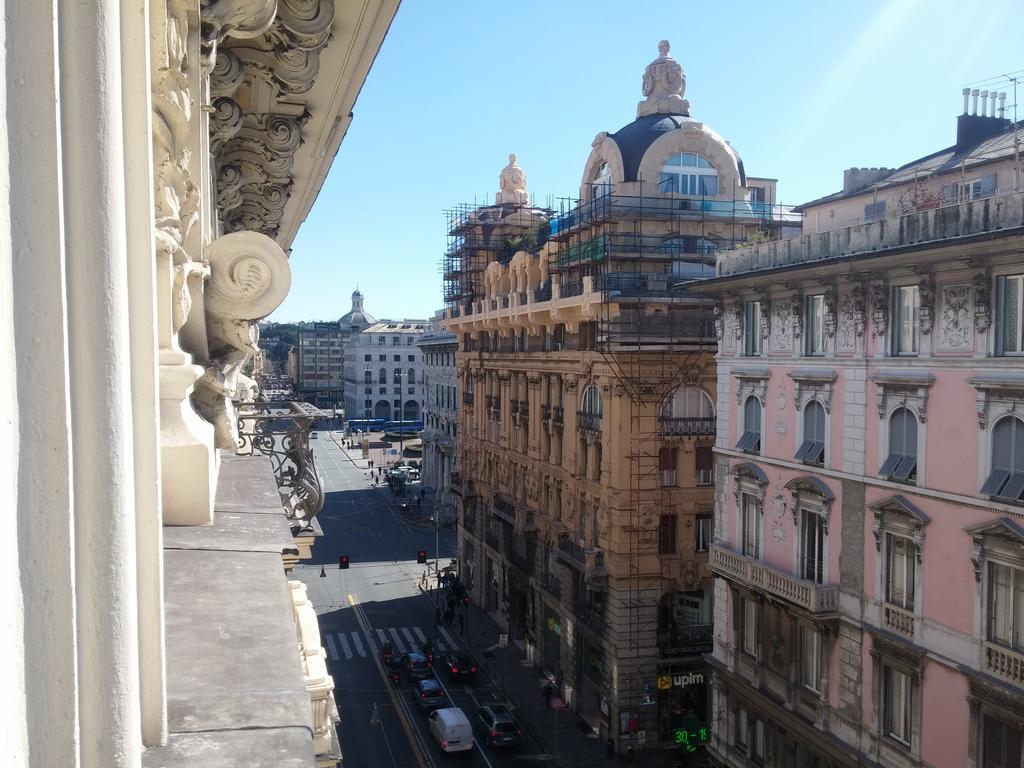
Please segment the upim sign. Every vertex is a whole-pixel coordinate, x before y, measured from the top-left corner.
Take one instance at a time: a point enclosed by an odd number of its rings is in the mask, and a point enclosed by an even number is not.
[[[704,673],[694,672],[677,675],[662,675],[658,677],[658,690],[667,690],[673,687],[683,687],[704,684]]]

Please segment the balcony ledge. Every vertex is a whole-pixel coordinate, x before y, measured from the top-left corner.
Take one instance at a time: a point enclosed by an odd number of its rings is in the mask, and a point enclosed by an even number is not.
[[[718,544],[713,544],[710,553],[710,566],[714,574],[743,584],[765,594],[785,600],[812,613],[824,616],[836,614],[838,608],[837,602],[838,590],[837,585],[822,585],[809,582],[776,569],[763,562],[740,554]]]
[[[224,456],[222,462],[212,527],[164,528],[165,600],[169,736],[168,745],[147,750],[143,758],[143,768],[171,768],[201,764],[208,768],[246,766],[250,768],[310,768],[315,765],[311,706],[296,648],[296,633],[281,553],[296,549],[268,458]]]

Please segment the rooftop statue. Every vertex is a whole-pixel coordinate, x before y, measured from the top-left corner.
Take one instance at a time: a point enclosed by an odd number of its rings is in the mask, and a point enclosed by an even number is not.
[[[509,154],[509,164],[503,168],[500,174],[500,191],[496,197],[496,204],[508,204],[527,205],[529,201],[526,189],[526,174],[518,164],[516,154]]]
[[[669,53],[670,43],[666,40],[661,40],[658,46],[660,56],[647,66],[643,75],[642,92],[646,98],[637,105],[637,118],[652,114],[669,114],[689,116],[690,103],[683,98],[685,91],[685,75],[681,66]]]

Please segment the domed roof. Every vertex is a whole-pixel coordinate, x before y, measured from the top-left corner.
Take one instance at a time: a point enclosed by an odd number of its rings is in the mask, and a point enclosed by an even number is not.
[[[609,136],[618,146],[623,161],[624,177],[625,182],[636,181],[640,165],[644,155],[653,143],[665,133],[682,127],[685,123],[697,122],[691,118],[679,115],[651,114],[640,117]]]
[[[352,309],[338,320],[342,329],[351,328],[361,329],[377,323],[377,319],[368,313],[363,308],[363,295],[358,288],[352,293]]]

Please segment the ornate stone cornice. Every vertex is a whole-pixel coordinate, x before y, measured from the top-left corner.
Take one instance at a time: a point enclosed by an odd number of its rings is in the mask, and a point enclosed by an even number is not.
[[[802,408],[805,396],[809,396],[819,400],[822,404],[826,412],[830,412],[834,383],[837,377],[835,370],[818,368],[804,368],[790,371],[788,375],[795,382],[796,392],[794,400],[794,407],[797,411]]]
[[[736,391],[737,404],[742,406],[747,397],[751,394],[757,395],[763,405],[766,401],[767,384],[771,374],[770,370],[766,368],[737,368],[732,373],[737,378]]]
[[[969,379],[969,383],[976,389],[976,407],[979,429],[983,430],[1001,416],[1011,413],[1017,413],[1019,409],[1024,409],[1024,376],[1013,374],[983,374]]]
[[[935,380],[934,376],[927,373],[907,372],[898,370],[892,371],[882,370],[871,376],[877,390],[877,410],[880,418],[885,418],[890,400],[894,399],[905,405],[911,405],[916,409],[919,420],[923,423],[927,420],[927,403],[930,389]]]
[[[211,0],[203,5],[204,31],[219,43],[210,65],[210,92],[214,98],[210,123],[211,151],[215,159],[216,191],[223,226],[229,232],[250,230],[276,237],[292,190],[293,158],[302,141],[302,129],[309,117],[308,111],[296,114],[294,98],[310,90],[319,74],[319,53],[329,43],[335,12],[333,0]],[[276,106],[281,98],[288,102],[287,107]]]

